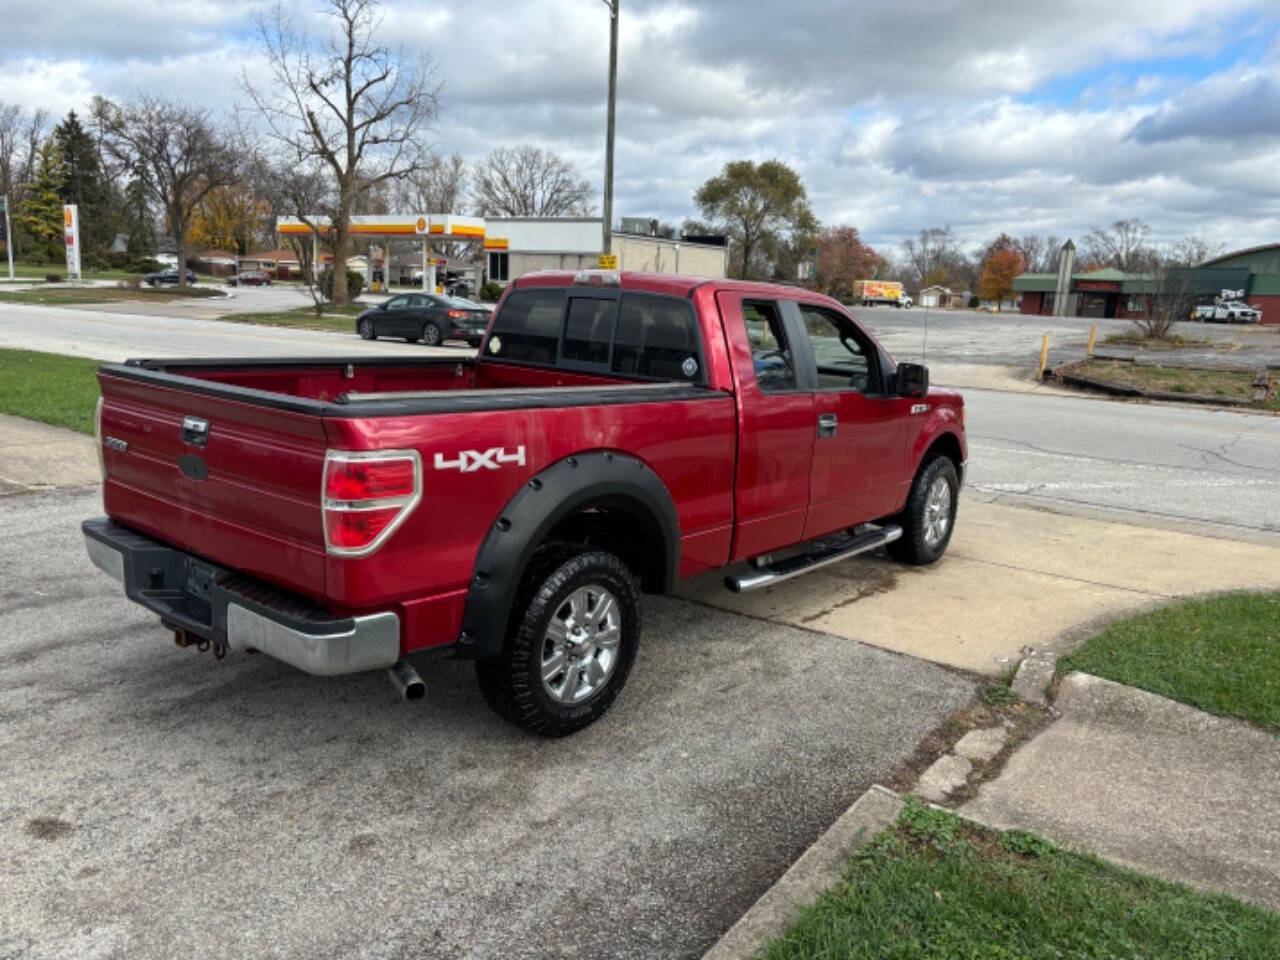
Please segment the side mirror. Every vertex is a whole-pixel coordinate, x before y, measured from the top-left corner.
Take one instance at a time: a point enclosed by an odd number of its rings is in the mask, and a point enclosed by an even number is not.
[[[924,365],[912,363],[899,363],[897,367],[896,381],[898,395],[910,397],[922,397],[927,394],[929,387],[929,377],[928,368]]]

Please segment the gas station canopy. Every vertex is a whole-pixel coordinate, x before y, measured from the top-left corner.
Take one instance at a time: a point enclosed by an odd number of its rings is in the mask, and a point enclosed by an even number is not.
[[[485,222],[483,218],[443,214],[411,214],[355,215],[350,218],[348,232],[350,237],[418,239],[422,241],[422,257],[423,267],[422,290],[444,291],[437,281],[437,269],[447,261],[429,257],[427,251],[429,241],[460,241],[485,240]],[[281,237],[310,235],[315,250],[314,261],[319,262],[318,244],[320,235],[329,233],[330,219],[325,216],[309,216],[305,218],[291,217],[277,217],[277,232]],[[373,284],[372,264],[366,259],[366,281],[371,289],[377,289]]]
[[[350,218],[349,233],[352,237],[415,237],[440,240],[483,240],[485,236],[485,222],[483,218],[443,214],[354,215]],[[322,216],[304,218],[282,217],[277,219],[277,232],[283,236],[307,235],[313,233],[312,223],[323,233],[328,233],[329,218]]]

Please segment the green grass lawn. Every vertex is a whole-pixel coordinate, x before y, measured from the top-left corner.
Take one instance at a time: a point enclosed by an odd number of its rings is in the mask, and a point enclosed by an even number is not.
[[[201,287],[143,287],[136,289],[113,287],[79,287],[51,284],[46,287],[32,290],[12,291],[0,290],[0,302],[49,305],[74,305],[116,302],[167,302],[180,299],[196,299],[222,296],[219,291]]]
[[[96,360],[19,350],[0,349],[0,412],[93,434],[94,415],[99,389],[95,374],[101,362]]]
[[[238,313],[224,315],[220,319],[224,321],[348,333],[355,333],[354,317],[369,308],[369,304],[326,304],[323,308],[323,314],[317,317],[313,306],[303,306],[286,311]]]
[[[65,264],[37,265],[16,262],[14,266],[15,281],[43,280],[47,275],[57,274],[66,278]],[[94,271],[86,269],[81,272],[84,279],[124,279],[138,275],[138,271],[128,271],[121,269],[109,269]],[[8,276],[7,261],[0,255],[0,281],[7,282]]]
[[[1062,958],[1198,958],[1202,960],[1271,960],[1280,944],[1280,915],[1219,895],[1206,894],[1111,866],[1094,858],[1068,852],[1028,833],[987,831],[912,799],[895,826],[875,839],[852,860],[843,879],[759,955],[766,960],[834,960],[838,958],[962,958],[977,960],[1058,960]]]
[[[1059,673],[1079,670],[1162,695],[1215,714],[1234,716],[1280,730],[1280,592],[1264,593],[1236,593],[1188,600],[1124,619],[1086,642],[1080,649],[1059,661]]]

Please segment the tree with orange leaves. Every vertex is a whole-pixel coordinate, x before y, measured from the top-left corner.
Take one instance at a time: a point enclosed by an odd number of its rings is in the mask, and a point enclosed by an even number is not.
[[[1026,263],[1021,253],[1012,249],[996,249],[991,252],[984,263],[978,287],[979,296],[983,299],[996,301],[998,311],[1002,302],[1012,296],[1014,279],[1026,271]]]

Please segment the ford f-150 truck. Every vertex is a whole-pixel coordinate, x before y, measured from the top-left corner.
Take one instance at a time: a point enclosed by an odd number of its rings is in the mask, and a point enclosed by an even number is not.
[[[881,546],[902,562],[927,565],[942,556],[951,537],[966,455],[962,397],[930,386],[924,366],[896,362],[838,301],[788,286],[587,270],[531,274],[508,285],[475,358],[136,360],[101,367],[97,428],[106,516],[82,524],[88,554],[135,601],[157,613],[181,646],[265,653],[317,675],[387,668],[406,697],[422,696],[423,683],[406,656],[472,658],[483,695],[499,714],[542,735],[564,735],[591,723],[609,708],[632,667],[640,638],[641,593],[672,591],[676,580],[726,566],[728,589],[748,591]]]

